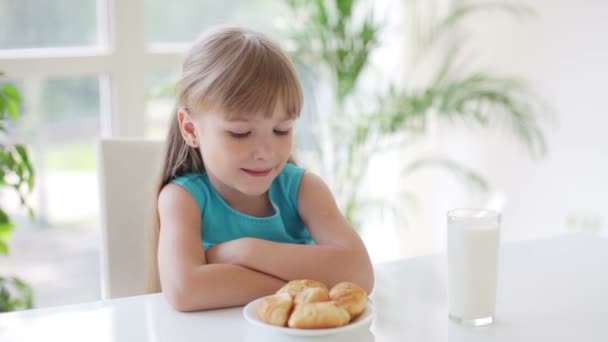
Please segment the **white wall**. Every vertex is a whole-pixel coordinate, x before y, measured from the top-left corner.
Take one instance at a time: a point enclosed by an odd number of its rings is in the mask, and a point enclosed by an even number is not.
[[[439,141],[440,149],[451,156],[465,161],[485,175],[495,188],[504,192],[506,201],[503,211],[503,241],[537,238],[566,233],[575,230],[592,230],[608,237],[608,117],[607,103],[608,95],[608,20],[608,2],[601,0],[571,1],[562,0],[539,0],[526,2],[538,12],[535,17],[516,19],[507,15],[495,13],[476,16],[470,25],[479,39],[476,47],[479,65],[485,65],[494,71],[523,77],[531,81],[539,92],[555,110],[558,124],[546,127],[549,151],[545,159],[533,161],[527,156],[524,149],[505,134],[496,132],[479,134],[464,130],[455,132],[442,126]],[[462,205],[481,205],[483,201],[466,197],[461,189],[448,179],[435,186],[436,199],[433,208],[434,249],[441,249],[444,242],[444,212],[450,207]]]

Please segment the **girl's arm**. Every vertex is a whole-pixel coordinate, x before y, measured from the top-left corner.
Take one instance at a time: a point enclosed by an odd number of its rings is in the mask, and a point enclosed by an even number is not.
[[[168,300],[179,311],[192,311],[243,305],[256,298],[276,292],[285,282],[279,278],[240,266],[228,264],[207,264],[205,253],[200,236],[201,218],[199,207],[189,192],[180,186],[173,184],[169,184],[163,188],[159,196],[158,206],[160,221],[160,232],[158,254],[159,273],[163,292]]]
[[[279,243],[260,239],[250,238],[239,239],[220,244],[208,250],[207,256],[214,262],[235,264],[259,271],[285,280],[302,279],[312,279],[323,282],[330,286],[342,281],[355,282],[370,293],[373,288],[374,281],[373,270],[369,256],[365,247],[359,236],[339,210],[330,191],[323,181],[316,175],[306,172],[302,178],[298,198],[300,215],[309,230],[317,245],[306,245]]]

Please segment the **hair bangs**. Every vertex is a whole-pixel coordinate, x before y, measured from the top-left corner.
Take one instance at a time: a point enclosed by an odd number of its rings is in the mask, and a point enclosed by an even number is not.
[[[204,87],[205,93],[193,96],[199,100],[195,105],[199,109],[220,111],[229,118],[239,118],[262,115],[267,118],[273,115],[278,105],[283,107],[282,110],[287,118],[297,118],[300,114],[302,108],[303,98],[301,86],[294,68],[279,48],[263,37],[244,34],[240,38],[239,43],[232,52],[236,53],[238,57],[225,62],[221,72],[217,73],[211,83]]]

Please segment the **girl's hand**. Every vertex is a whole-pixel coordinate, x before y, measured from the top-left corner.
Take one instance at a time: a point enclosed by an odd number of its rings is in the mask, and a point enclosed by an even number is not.
[[[243,258],[246,252],[249,238],[240,238],[237,239],[218,244],[210,248],[205,252],[206,256],[207,263],[212,264],[228,264],[239,265],[239,261]]]

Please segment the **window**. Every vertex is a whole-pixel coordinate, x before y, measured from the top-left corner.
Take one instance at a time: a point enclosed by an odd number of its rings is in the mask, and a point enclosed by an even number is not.
[[[200,32],[213,25],[221,23],[241,24],[267,31],[271,30],[273,18],[280,11],[276,1],[264,0],[252,2],[243,0],[219,1],[180,0],[169,3],[157,0],[124,1],[112,0],[22,0],[18,1],[0,0],[0,68],[20,90],[24,99],[22,117],[7,138],[26,143],[34,163],[37,184],[30,200],[36,215],[35,222],[28,221],[25,211],[19,210],[17,199],[1,195],[0,205],[8,210],[18,225],[11,247],[11,256],[0,258],[1,275],[17,275],[34,287],[36,308],[100,299],[99,241],[100,237],[96,150],[96,140],[102,136],[164,137],[173,105],[172,90],[180,68],[181,57],[187,46]]]
[[[55,0],[51,1],[29,0],[21,0],[17,1],[3,0],[0,4],[0,22],[2,26],[0,33],[0,49],[29,49],[94,46],[103,45],[105,31],[101,29],[101,24],[98,19],[97,2],[93,0]]]

